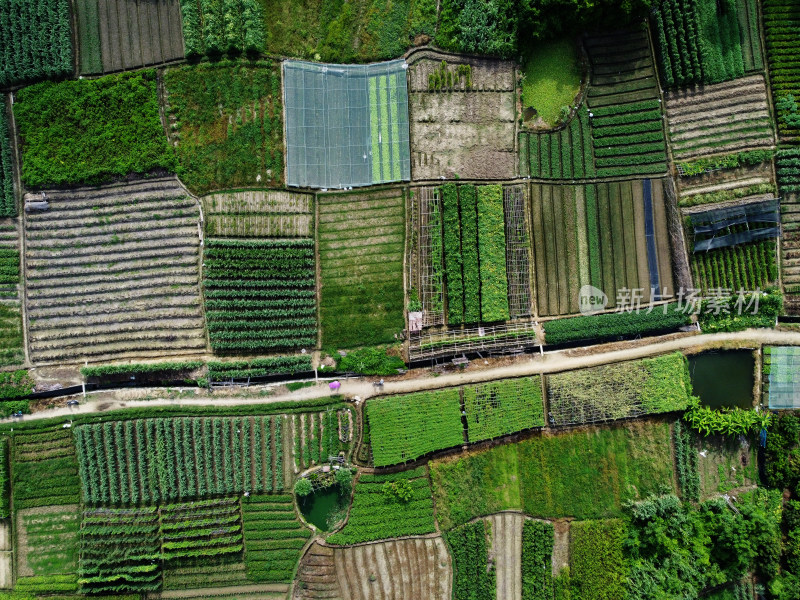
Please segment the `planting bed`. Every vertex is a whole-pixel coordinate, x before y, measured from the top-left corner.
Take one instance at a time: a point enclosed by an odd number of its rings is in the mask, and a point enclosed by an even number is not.
[[[321,282],[320,317],[323,328],[322,342],[325,347],[345,348],[394,342],[404,325],[403,257],[405,250],[405,204],[406,192],[402,187],[361,193],[319,195],[319,247]]]
[[[186,55],[195,57],[204,53],[215,57],[224,52],[236,53],[240,51],[255,53],[263,52],[265,48],[265,33],[263,27],[264,14],[259,0],[180,0],[180,7],[183,19],[183,36],[186,46]]]
[[[315,347],[317,342],[317,327],[315,286],[316,282],[314,243],[312,239],[282,240],[230,240],[208,239],[205,244],[203,285],[210,342],[213,350],[221,354],[253,354]]]
[[[0,97],[0,220],[4,217],[13,217],[17,214],[15,194],[14,193],[14,163],[11,145],[11,134],[5,94]]]
[[[800,8],[794,0],[763,0],[762,5],[763,21],[766,43],[771,88],[778,115],[778,131],[783,136],[797,136],[800,132],[800,125],[795,117],[791,122],[785,119],[793,113],[792,111],[780,108],[782,99],[792,94],[796,100],[800,99],[800,64],[797,60],[796,40],[800,29]]]
[[[26,214],[26,247],[25,260],[28,308],[29,347],[32,360],[37,363],[65,362],[85,359],[96,360],[151,354],[162,356],[180,352],[204,352],[206,347],[203,319],[199,311],[197,205],[172,178],[163,178],[134,184],[46,193],[50,210]]]
[[[777,281],[778,277],[776,257],[776,241],[771,239],[762,241],[691,254],[691,261],[694,285],[705,292],[712,289],[727,289],[736,292],[740,290],[751,291],[765,288]]]
[[[168,68],[163,75],[166,105],[165,109],[171,140],[177,151],[179,176],[184,184],[195,193],[201,194],[214,190],[248,187],[280,187],[283,183],[284,159],[281,81],[279,69],[268,60],[244,63],[224,61]]]
[[[519,143],[520,175],[527,175],[535,178],[552,179],[573,179],[596,176],[589,112],[583,103],[575,115],[565,127],[555,132],[535,133],[520,133]]]
[[[243,549],[241,511],[238,497],[228,497],[211,500],[204,500],[182,504],[163,505],[160,510],[162,545],[162,559],[167,563],[179,562],[188,559],[203,558],[207,559],[225,556],[240,560]]]
[[[270,191],[249,190],[218,193],[202,197],[206,236],[212,237],[231,238],[249,237],[260,238],[312,238],[314,233],[313,195],[284,191]]]
[[[673,294],[672,263],[668,236],[663,179],[649,179],[579,186],[531,184],[531,237],[535,262],[537,310],[540,316],[578,313],[579,309],[579,291],[583,285],[594,285],[608,296],[608,308],[617,305],[617,292],[623,288],[640,290],[643,305],[651,300],[651,288],[658,290],[658,296],[663,297]]]
[[[69,0],[25,0],[15,1],[5,0],[0,5],[0,86],[5,87],[19,83],[48,78],[57,78],[72,74],[73,62],[71,31],[70,4]]]
[[[20,270],[19,233],[16,220],[0,218],[0,302],[8,301],[15,302],[19,299]]]
[[[341,597],[348,600],[370,600],[375,597],[390,598],[410,598],[445,600],[451,598],[451,565],[446,546],[441,536],[398,540],[334,549],[333,556]]]
[[[184,58],[184,51],[179,0],[75,0],[74,7],[76,13],[79,56],[79,71],[84,74],[97,74],[136,68]]]
[[[431,52],[430,58],[423,54],[416,54],[409,68],[409,107],[410,115],[412,176],[414,180],[432,180],[443,176],[447,178],[506,179],[514,177],[517,163],[515,137],[516,94],[515,69],[512,62],[487,59],[460,60],[451,64],[451,70],[461,64],[469,64],[471,69],[471,87],[466,88],[466,79],[451,90],[429,90],[429,75],[441,66],[441,59]]]
[[[78,505],[62,505],[16,510],[16,571],[18,577],[44,577],[58,575],[76,574],[78,565],[78,549],[80,537],[80,511]]]
[[[317,465],[328,463],[331,456],[338,456],[341,447],[340,440],[339,421],[340,413],[334,410],[330,410],[326,412],[290,414],[284,424],[284,434],[286,447],[291,449],[294,472],[298,472]],[[344,412],[340,415],[346,420],[348,412]]]
[[[353,500],[345,527],[328,538],[328,543],[336,545],[348,545],[371,541],[431,533],[435,531],[432,497],[427,467],[423,466],[416,469],[395,474],[361,474],[356,482]],[[386,488],[394,489],[398,485],[407,486],[410,490],[410,497],[405,501],[401,501],[394,493],[387,493]]]
[[[130,592],[135,593],[156,592],[161,586],[161,544],[158,507],[144,507],[132,508],[97,508],[84,511],[81,527],[80,560],[78,573],[81,592],[87,594]]]
[[[252,495],[242,500],[242,510],[245,546],[245,562],[248,579],[259,582],[289,583],[300,558],[301,550],[311,535],[310,531],[302,525],[296,515],[292,496]]]
[[[586,38],[585,43],[592,68],[592,74],[587,96],[597,176],[644,175],[656,175],[666,173],[666,149],[658,84],[646,28]]]
[[[671,144],[676,160],[695,158],[699,156],[760,148],[774,148],[775,142],[769,113],[765,80],[763,75],[757,74],[728,82],[687,88],[669,92],[666,97],[666,105]]]
[[[758,6],[756,0],[727,0],[720,2],[705,0],[666,0],[652,13],[656,43],[660,56],[662,76],[667,87],[679,86],[694,83],[713,83],[730,80],[750,72],[762,70],[763,65],[758,18]]]
[[[71,431],[60,428],[15,435],[13,443],[13,456],[14,464],[12,486],[14,511],[45,506],[68,505],[77,504],[80,499],[80,482],[75,448]]]
[[[80,426],[75,431],[84,501],[93,505],[103,504],[128,505],[252,491],[256,493],[269,492],[283,487],[282,435],[277,424],[281,416],[271,417],[230,417],[141,419]]]
[[[787,295],[785,299],[785,310],[790,314],[797,314],[800,309],[800,149],[794,148],[790,148],[777,151],[775,161],[778,185],[781,196],[781,222],[782,234],[780,238],[781,250],[781,275],[784,291]]]

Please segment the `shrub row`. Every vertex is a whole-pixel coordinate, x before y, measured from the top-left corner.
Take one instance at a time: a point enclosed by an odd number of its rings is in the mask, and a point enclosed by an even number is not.
[[[484,322],[506,321],[509,317],[508,290],[506,266],[506,248],[503,193],[501,185],[479,186],[477,197],[478,219],[478,249],[480,260],[481,300],[481,317]]]
[[[551,320],[544,323],[545,341],[549,344],[556,344],[588,340],[603,340],[638,334],[644,335],[676,329],[691,322],[691,315],[676,303],[662,306],[656,306],[648,315],[647,311],[611,313],[573,317]]]
[[[13,159],[11,150],[10,135],[10,129],[6,111],[5,96],[0,103],[0,217],[14,217],[17,213],[14,192],[13,166]]]
[[[256,0],[181,0],[181,9],[183,17],[183,29],[186,53],[190,57],[204,54],[218,55],[224,52],[238,52],[259,53],[265,50],[264,18],[262,5]]]
[[[673,432],[676,460],[676,465],[678,476],[678,483],[684,499],[696,502],[700,500],[700,478],[698,468],[698,453],[692,444],[692,432],[680,421],[676,421]]]
[[[522,539],[521,568],[522,588],[521,592],[522,600],[553,600],[552,555],[554,543],[554,529],[552,523],[533,520],[524,520]]]
[[[488,554],[489,544],[486,537],[491,536],[491,527],[487,521],[479,520],[474,523],[468,524],[452,530],[444,535],[450,549],[453,560],[453,600],[494,600],[496,596],[496,575],[493,564],[488,562]]]

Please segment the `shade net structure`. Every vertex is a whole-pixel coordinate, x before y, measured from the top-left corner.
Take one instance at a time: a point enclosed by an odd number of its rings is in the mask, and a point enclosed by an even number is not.
[[[283,62],[284,102],[286,114],[287,185],[292,186],[329,189],[339,189],[410,180],[410,160],[408,98],[405,60],[365,65],[339,65],[292,61]]]
[[[770,199],[764,201],[694,213],[690,217],[694,235],[694,252],[705,251],[768,239],[780,235],[779,199]]]
[[[784,346],[776,346],[770,348],[770,369],[768,379],[769,384],[768,391],[768,403],[770,409],[800,409],[800,347]]]

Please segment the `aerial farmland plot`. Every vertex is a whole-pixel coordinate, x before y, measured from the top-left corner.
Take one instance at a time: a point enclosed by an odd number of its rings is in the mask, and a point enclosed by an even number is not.
[[[798,0],[670,0],[582,2],[528,0],[0,0],[0,599],[297,600],[800,600],[800,414],[793,386],[800,376],[800,73]]]
[[[204,319],[199,309],[199,241],[197,227],[198,207],[172,177],[127,185],[69,191],[48,192],[49,211],[28,214],[25,234],[28,316],[32,360],[39,362],[130,356],[135,353],[169,354],[205,350]]]
[[[100,74],[167,62],[184,57],[183,37],[181,30],[181,9],[179,0],[81,0],[75,3],[78,26],[79,71],[83,74]]]
[[[481,59],[452,61],[447,55],[423,55],[409,66],[409,106],[411,135],[412,175],[415,181],[457,177],[472,179],[504,179],[514,177],[516,164],[515,119],[515,72],[513,62]]]

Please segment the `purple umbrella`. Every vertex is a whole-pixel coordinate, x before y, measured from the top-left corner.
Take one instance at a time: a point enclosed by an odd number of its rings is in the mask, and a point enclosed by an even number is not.
[[[329,384],[330,391],[336,391],[341,387],[341,383],[338,381],[334,381]]]

